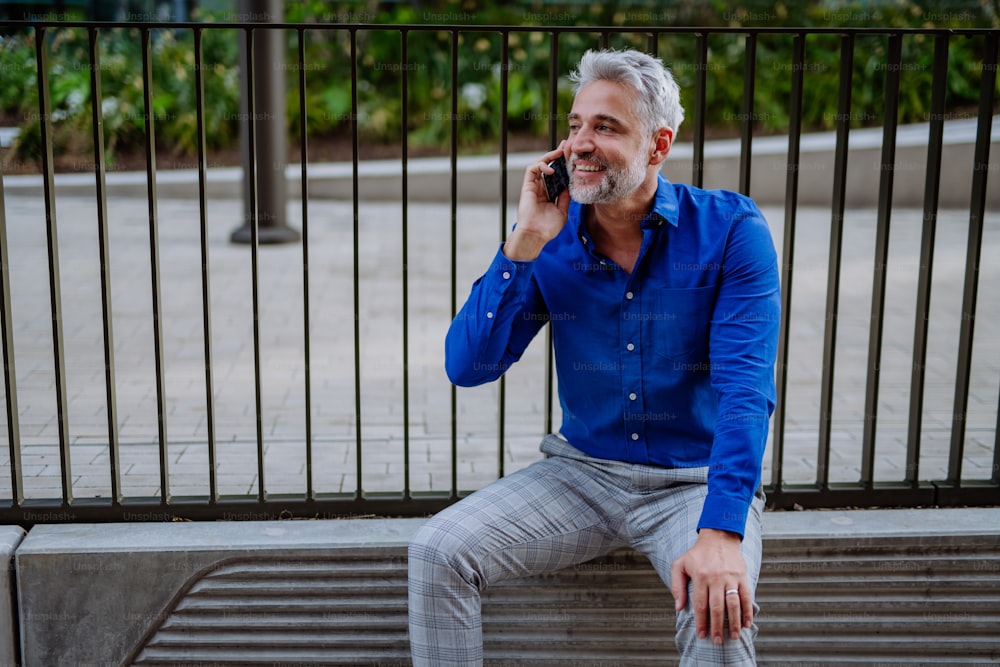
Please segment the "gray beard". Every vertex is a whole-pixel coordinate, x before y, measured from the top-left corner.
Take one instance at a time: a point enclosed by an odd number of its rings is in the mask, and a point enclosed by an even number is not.
[[[633,161],[624,168],[619,169],[611,167],[604,160],[589,156],[589,160],[598,162],[605,169],[603,179],[596,185],[585,187],[577,185],[571,177],[569,189],[572,199],[582,204],[608,203],[625,199],[636,191],[646,178],[646,167],[641,154],[637,154]],[[571,158],[571,163],[579,156],[575,153]]]

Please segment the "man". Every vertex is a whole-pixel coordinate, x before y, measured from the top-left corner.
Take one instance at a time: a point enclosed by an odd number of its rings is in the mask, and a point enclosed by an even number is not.
[[[678,87],[661,61],[635,51],[591,51],[579,63],[568,138],[527,169],[520,196],[517,223],[452,324],[446,339],[446,370],[454,383],[469,386],[495,380],[515,362],[546,320],[551,324],[563,419],[560,434],[547,436],[540,447],[547,457],[488,486],[436,515],[416,532],[409,547],[410,638],[415,666],[481,665],[480,591],[501,580],[565,568],[627,545],[645,554],[674,595],[677,610],[676,641],[682,665],[754,665],[754,591],[760,566],[761,465],[774,397],[774,369],[779,317],[779,287],[775,248],[766,223],[753,201],[739,194],[671,184],[659,174],[683,117]],[[569,161],[570,189],[549,202],[542,177],[553,172],[548,163],[562,154]]]

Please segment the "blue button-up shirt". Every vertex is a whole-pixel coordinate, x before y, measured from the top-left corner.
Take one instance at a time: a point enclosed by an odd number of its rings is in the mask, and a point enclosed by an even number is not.
[[[739,194],[670,183],[661,175],[653,207],[641,224],[643,238],[638,258],[631,274],[596,252],[583,220],[584,206],[572,201],[566,225],[533,262],[510,261],[500,249],[486,273],[474,283],[469,298],[453,322],[446,338],[446,371],[454,384],[472,386],[498,379],[519,357],[545,322],[551,324],[563,420],[560,431],[572,446],[594,457],[675,468],[708,467],[708,495],[698,526],[743,534],[749,506],[761,480],[762,459],[775,398],[774,371],[779,325],[780,292],[776,253],[768,225],[752,200]]]

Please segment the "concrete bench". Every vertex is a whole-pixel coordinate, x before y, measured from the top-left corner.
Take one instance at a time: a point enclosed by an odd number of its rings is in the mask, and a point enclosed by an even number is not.
[[[14,553],[23,666],[63,665],[246,665],[409,665],[406,623],[406,543],[421,519],[362,519],[337,521],[40,525],[31,530]],[[765,513],[764,563],[759,588],[759,665],[995,664],[1000,655],[1000,508]],[[486,665],[661,665],[674,663],[672,597],[644,558],[623,549],[601,559],[549,575],[496,585],[483,598]]]

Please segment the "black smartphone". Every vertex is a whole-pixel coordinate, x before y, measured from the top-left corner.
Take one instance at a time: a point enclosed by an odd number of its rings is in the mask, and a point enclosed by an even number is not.
[[[546,188],[549,200],[555,202],[558,197],[569,185],[569,176],[564,155],[560,156],[548,164],[556,171],[550,175],[543,174],[543,178]]]

